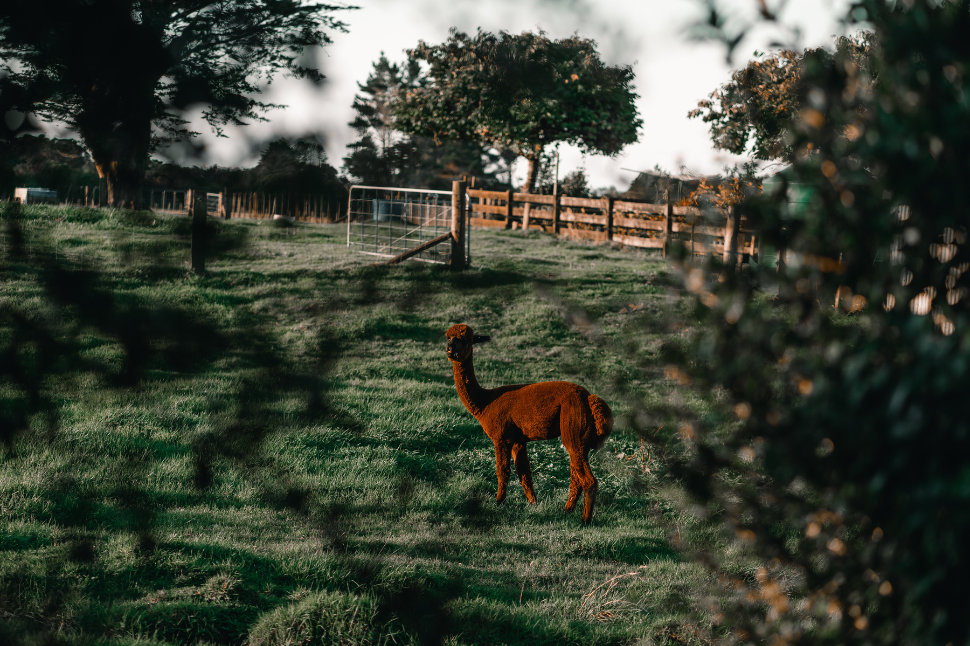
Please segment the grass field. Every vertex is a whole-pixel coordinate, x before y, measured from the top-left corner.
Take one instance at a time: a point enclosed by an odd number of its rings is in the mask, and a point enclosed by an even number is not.
[[[471,269],[460,274],[417,261],[386,269],[347,249],[341,225],[274,226],[271,222],[212,222],[214,242],[204,277],[188,272],[187,221],[170,215],[35,207],[22,215],[23,245],[7,230],[2,286],[4,347],[39,376],[34,382],[47,399],[33,401],[7,377],[2,386],[6,416],[23,415],[27,429],[9,438],[0,460],[0,642],[77,644],[306,643],[588,644],[683,643],[691,596],[711,575],[673,550],[650,514],[666,509],[657,493],[663,464],[643,448],[633,427],[646,424],[637,408],[670,397],[670,388],[648,358],[669,334],[663,321],[683,304],[661,257],[505,231],[474,231]],[[516,482],[503,506],[496,506],[493,446],[456,396],[443,332],[454,323],[466,323],[494,340],[476,349],[476,371],[484,386],[558,379],[577,381],[608,401],[617,417],[616,431],[592,462],[601,487],[592,526],[562,511],[568,489],[568,457],[558,441],[529,444],[539,503],[530,507]],[[48,331],[58,355],[44,360],[44,341],[18,338],[19,319]],[[684,516],[679,532],[710,532]]]

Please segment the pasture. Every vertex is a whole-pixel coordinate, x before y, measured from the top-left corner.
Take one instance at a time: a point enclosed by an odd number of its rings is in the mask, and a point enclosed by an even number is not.
[[[715,531],[674,510],[659,495],[664,467],[633,431],[642,407],[671,396],[671,387],[650,357],[671,332],[664,321],[683,306],[674,277],[659,256],[506,231],[473,231],[472,268],[460,273],[413,261],[388,269],[346,249],[343,225],[278,225],[265,221],[214,221],[206,276],[189,272],[186,219],[144,213],[29,207],[20,216],[19,235],[7,226],[2,272],[3,344],[37,373],[38,405],[8,380],[2,386],[7,412],[24,411],[25,426],[0,449],[0,642],[16,638],[67,644],[316,644],[576,644],[689,643],[691,594],[708,584],[710,573],[677,554],[652,516],[667,513],[686,542]],[[528,444],[539,503],[530,507],[513,475],[506,503],[495,506],[495,457],[491,443],[457,397],[443,332],[459,322],[493,339],[476,350],[476,371],[483,386],[559,379],[578,382],[608,401],[618,420],[611,439],[591,460],[600,485],[594,522],[582,527],[579,509],[567,515],[568,457],[558,441]],[[19,316],[46,332],[58,357],[45,359],[44,340],[17,336]]]

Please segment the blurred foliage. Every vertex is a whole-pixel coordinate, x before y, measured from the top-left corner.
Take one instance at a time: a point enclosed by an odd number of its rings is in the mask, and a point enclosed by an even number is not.
[[[727,129],[712,131],[718,145],[740,147],[753,132],[756,154],[787,157],[793,163],[762,196],[751,195],[737,207],[761,232],[761,249],[787,249],[779,270],[756,261],[739,273],[714,261],[706,269],[682,262],[686,287],[698,297],[693,315],[683,322],[684,340],[662,347],[666,377],[712,400],[712,411],[692,415],[683,396],[653,411],[676,421],[646,434],[669,449],[671,471],[685,489],[684,505],[703,516],[722,521],[729,537],[760,564],[739,571],[721,567],[713,550],[700,554],[718,576],[721,591],[705,601],[716,636],[730,643],[966,644],[970,638],[967,547],[970,543],[970,422],[962,399],[970,384],[970,318],[967,311],[967,193],[961,189],[970,159],[970,88],[962,80],[970,67],[970,2],[860,0],[851,6],[846,21],[872,31],[871,36],[839,41],[868,44],[865,58],[854,47],[804,53],[796,76],[785,81],[786,118],[778,120],[738,99]]]
[[[6,106],[45,120],[65,123],[79,134],[108,183],[109,202],[115,206],[136,206],[149,155],[159,144],[193,137],[181,112],[192,106],[203,105],[202,117],[220,134],[225,125],[241,125],[247,120],[258,120],[264,111],[275,106],[256,100],[264,84],[280,73],[319,82],[323,79],[309,52],[330,42],[327,31],[345,28],[332,14],[348,7],[321,3],[187,0],[101,0],[97,2],[8,0],[0,7],[0,67]]]
[[[227,324],[187,298],[174,302],[135,291],[102,266],[58,252],[58,227],[97,226],[105,232],[131,231],[132,248],[122,249],[117,261],[129,270],[123,281],[184,279],[186,270],[171,263],[171,248],[187,247],[190,222],[183,218],[160,220],[150,212],[108,209],[60,208],[56,220],[33,207],[1,202],[0,279],[9,286],[0,308],[0,459],[18,460],[38,449],[51,455],[50,485],[43,495],[49,506],[41,519],[63,533],[59,548],[48,555],[52,569],[66,570],[96,562],[103,545],[96,540],[99,531],[120,539],[132,535],[136,556],[151,561],[162,539],[156,533],[157,516],[166,513],[146,484],[150,460],[114,448],[97,455],[97,463],[111,473],[103,483],[109,495],[78,485],[90,460],[72,433],[70,404],[85,390],[124,393],[133,401],[168,376],[198,374],[243,358],[249,369],[226,401],[213,394],[201,392],[205,408],[219,413],[205,429],[186,439],[192,481],[197,493],[211,489],[215,477],[232,469],[246,476],[276,509],[310,513],[306,507],[317,493],[292,479],[284,465],[258,456],[259,448],[279,430],[266,411],[284,396],[298,398],[297,413],[312,418],[326,415],[323,381],[329,361],[338,352],[324,333],[299,361],[277,351],[258,322]],[[31,584],[28,559],[3,571],[4,582],[0,587],[0,641],[5,644],[60,643],[58,635],[70,633],[73,626],[37,625],[34,614],[13,612]],[[238,643],[253,620],[251,607],[226,615],[177,602],[156,614],[171,618],[172,634],[158,635],[186,644],[200,630],[224,643]],[[211,218],[207,224],[211,257],[247,247],[246,233]],[[61,582],[67,589],[47,599],[37,615],[54,616],[77,604],[79,591]],[[167,245],[135,247],[135,229],[164,230],[169,234]],[[106,614],[101,620],[138,632],[125,622],[155,621],[149,616],[110,619]],[[331,518],[317,504],[313,523],[329,524]]]
[[[757,160],[790,160],[794,150],[794,141],[790,136],[789,127],[793,120],[799,119],[804,100],[805,60],[811,58],[814,65],[831,65],[837,62],[850,62],[861,71],[857,78],[873,79],[873,68],[869,59],[872,40],[871,32],[862,32],[854,37],[841,37],[837,39],[834,55],[824,48],[808,49],[801,53],[788,49],[767,53],[755,52],[756,58],[740,69],[732,73],[731,81],[715,91],[688,114],[689,118],[700,118],[706,123],[710,123],[710,132],[715,148],[740,155],[750,153]]]
[[[416,87],[420,70],[417,61],[411,59],[405,68],[391,62],[382,54],[365,83],[359,84],[360,93],[354,99],[355,118],[349,125],[358,133],[358,140],[348,145],[351,151],[344,159],[345,170],[361,184],[373,186],[393,186],[450,189],[452,180],[475,176],[478,188],[494,188],[498,186],[494,169],[499,158],[489,147],[477,142],[456,141],[436,142],[429,137],[401,132],[395,116],[395,104],[407,89]]]
[[[590,153],[613,155],[637,139],[642,122],[637,112],[632,84],[634,75],[630,66],[607,66],[601,61],[594,41],[576,36],[552,41],[543,32],[514,35],[503,31],[497,35],[480,31],[473,37],[454,29],[449,40],[435,46],[423,42],[408,52],[411,63],[423,64],[415,87],[407,89],[395,110],[402,131],[433,138],[435,142],[454,140],[479,142],[499,150],[512,150],[529,161],[529,171],[523,191],[529,193],[536,184],[539,158],[547,145],[567,141]]]
[[[762,194],[762,182],[757,173],[757,162],[747,162],[736,166],[724,168],[724,176],[708,177],[702,178],[691,193],[681,200],[682,204],[699,207],[714,207],[723,209],[741,204],[751,197]]]

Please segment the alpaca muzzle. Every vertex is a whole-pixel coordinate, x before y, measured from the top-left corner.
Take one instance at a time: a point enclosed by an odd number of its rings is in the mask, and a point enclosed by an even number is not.
[[[446,354],[448,358],[454,360],[458,360],[457,356],[458,352],[461,348],[461,344],[454,339],[450,339],[446,346]]]

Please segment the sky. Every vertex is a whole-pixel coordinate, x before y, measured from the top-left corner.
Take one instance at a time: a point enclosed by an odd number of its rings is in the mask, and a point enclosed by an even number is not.
[[[360,9],[339,12],[348,33],[332,33],[333,43],[319,53],[318,65],[328,79],[318,88],[296,80],[278,79],[266,89],[263,100],[288,106],[265,114],[269,121],[227,131],[228,137],[220,139],[205,135],[203,163],[243,167],[255,164],[252,142],[280,136],[297,137],[313,133],[323,140],[331,164],[338,168],[356,134],[347,124],[353,119],[352,100],[382,52],[393,62],[404,62],[406,50],[422,40],[438,44],[448,38],[451,27],[473,34],[476,30],[519,32],[541,29],[554,39],[577,35],[595,40],[605,64],[633,66],[637,104],[644,123],[638,143],[627,146],[617,157],[584,155],[573,146],[560,145],[560,176],[583,167],[593,188],[612,186],[625,191],[638,172],[659,166],[669,173],[714,174],[743,159],[712,149],[707,124],[686,114],[718,87],[728,81],[732,70],[744,66],[756,50],[767,51],[783,44],[800,48],[832,45],[834,36],[847,32],[842,20],[848,0],[767,0],[767,6],[776,9],[783,27],[757,27],[742,41],[729,62],[723,45],[691,39],[690,29],[706,12],[705,5],[713,1],[731,15],[728,30],[757,22],[758,0],[477,0],[355,0]],[[517,181],[524,179],[525,164],[520,162]],[[205,134],[209,128],[202,122],[194,127]]]

